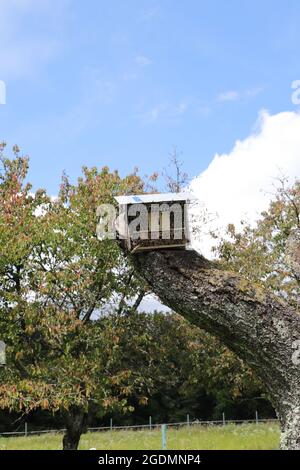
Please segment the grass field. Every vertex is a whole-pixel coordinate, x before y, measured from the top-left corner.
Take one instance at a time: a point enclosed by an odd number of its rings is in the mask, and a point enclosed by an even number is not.
[[[202,427],[198,426],[183,427],[179,429],[175,429],[169,428],[167,432],[167,448],[170,450],[202,450],[209,449],[216,450],[229,449],[254,450],[258,449],[265,450],[279,449],[279,429],[277,423],[271,424],[250,424]],[[126,430],[89,433],[82,436],[79,449],[86,450],[93,448],[100,450],[161,450],[161,433],[159,428],[155,430],[142,430],[136,431]],[[50,450],[61,449],[62,434],[45,434],[40,436],[16,437],[5,438],[0,436],[0,450]]]

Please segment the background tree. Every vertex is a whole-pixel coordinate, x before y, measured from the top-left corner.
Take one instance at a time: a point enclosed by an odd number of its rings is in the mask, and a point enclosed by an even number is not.
[[[155,423],[185,421],[188,413],[191,420],[200,419],[204,420],[221,419],[223,411],[232,418],[253,419],[256,409],[260,410],[261,416],[272,417],[272,410],[263,396],[261,383],[254,377],[253,372],[239,359],[216,339],[193,325],[178,314],[156,312],[148,314],[139,312],[130,315],[128,319],[124,318],[121,322],[129,323],[131,327],[124,328],[124,335],[120,337],[119,347],[124,349],[124,359],[131,370],[141,370],[146,382],[149,386],[145,395],[146,403],[139,400],[140,396],[133,391],[128,400],[134,408],[134,413],[122,415],[113,412],[114,421],[125,424],[135,424],[148,423],[150,415]],[[133,356],[134,347],[139,341],[144,345],[143,353],[137,351]]]
[[[273,411],[265,397],[260,382],[256,380],[252,371],[221,343],[180,316],[174,313],[153,312],[149,313],[129,311],[120,315],[116,312],[103,316],[97,322],[99,351],[99,360],[106,364],[105,373],[117,379],[119,370],[127,371],[123,379],[123,389],[126,393],[126,410],[120,406],[102,408],[97,401],[89,403],[90,410],[87,422],[89,426],[107,426],[111,417],[117,425],[128,425],[147,424],[151,415],[153,423],[185,421],[188,413],[191,420],[220,420],[224,411],[228,419],[253,419],[257,409],[260,417],[270,418],[274,416]],[[24,417],[31,429],[58,429],[64,427],[60,414],[56,412],[52,417],[47,410],[37,410]],[[15,412],[9,416],[2,414],[0,431],[15,430],[18,423],[23,428],[22,415]],[[105,352],[108,347],[114,350],[113,361],[109,351]],[[111,390],[111,396],[117,396],[117,390]]]
[[[100,171],[84,168],[84,172],[77,185],[72,185],[66,176],[63,179],[59,195],[55,200],[48,198],[45,191],[39,190],[32,194],[30,185],[25,182],[28,169],[28,159],[20,157],[18,149],[14,148],[14,159],[1,157],[2,167],[0,189],[0,278],[1,300],[0,321],[1,337],[7,344],[7,367],[1,371],[0,403],[2,408],[27,411],[39,408],[62,412],[67,430],[64,440],[64,448],[77,448],[89,411],[95,403],[105,411],[110,408],[126,409],[126,399],[131,383],[126,365],[115,371],[114,363],[120,363],[114,346],[119,338],[113,330],[103,330],[97,319],[115,309],[121,314],[125,311],[136,309],[144,294],[144,287],[136,277],[113,241],[107,240],[100,243],[95,234],[97,222],[96,208],[99,204],[112,201],[114,194],[142,191],[142,184],[136,173],[122,179],[117,172],[110,173],[107,167]]]
[[[286,179],[282,178],[278,181],[279,185],[268,209],[262,213],[260,218],[254,226],[242,221],[243,229],[238,232],[233,224],[229,225],[226,234],[214,249],[226,269],[232,269],[254,282],[271,290],[277,295],[296,307],[299,302],[299,288],[300,284],[298,270],[300,265],[297,255],[300,245],[299,241],[300,217],[300,182],[296,181],[291,187]]]
[[[162,176],[165,182],[165,185],[167,192],[178,193],[188,187],[189,179],[190,179],[187,173],[184,169],[184,164],[180,157],[177,147],[174,147],[169,157],[169,163],[168,168],[165,168],[162,173]]]

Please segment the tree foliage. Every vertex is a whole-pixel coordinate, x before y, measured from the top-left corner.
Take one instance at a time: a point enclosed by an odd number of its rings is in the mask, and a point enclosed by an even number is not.
[[[120,315],[132,308],[132,298],[141,300],[146,288],[136,277],[114,242],[110,240],[99,242],[96,235],[97,216],[96,209],[101,203],[112,202],[114,195],[141,191],[142,183],[136,172],[123,179],[115,172],[110,172],[106,166],[101,170],[83,168],[83,176],[73,186],[65,175],[58,196],[54,199],[48,197],[44,190],[39,190],[32,194],[30,184],[26,183],[28,168],[28,159],[20,156],[16,147],[13,160],[1,156],[2,168],[0,186],[0,278],[1,300],[0,320],[1,336],[7,345],[7,367],[1,371],[0,404],[1,408],[17,409],[26,412],[38,408],[63,411],[67,415],[74,407],[88,413],[90,404],[95,403],[105,412],[109,407],[118,407],[126,409],[126,389],[129,381],[128,370],[121,367],[112,373],[113,363],[119,363],[116,353],[117,336],[113,329],[103,329],[98,319],[116,308]]]
[[[234,270],[250,280],[265,286],[295,306],[299,303],[299,277],[291,262],[291,256],[289,243],[292,237],[300,229],[300,182],[297,181],[291,186],[286,179],[282,179],[274,197],[268,209],[262,213],[260,218],[254,226],[244,222],[242,231],[237,231],[234,225],[229,225],[226,235],[217,246],[216,250],[226,268]]]

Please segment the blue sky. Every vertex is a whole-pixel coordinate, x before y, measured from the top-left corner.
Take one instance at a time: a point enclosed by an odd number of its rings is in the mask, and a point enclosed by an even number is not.
[[[229,152],[237,139],[244,139],[251,133],[260,111],[265,108],[272,114],[296,109],[291,100],[291,83],[300,78],[299,55],[300,33],[300,1],[238,0],[171,0],[0,0],[0,79],[6,82],[6,105],[0,105],[0,140],[18,144],[31,161],[30,179],[36,187],[46,187],[51,194],[57,193],[60,176],[64,169],[74,180],[78,176],[82,165],[95,166],[109,165],[113,169],[117,168],[124,175],[137,165],[143,175],[167,166],[169,152],[177,145],[190,176],[196,176],[206,169],[216,153]]]

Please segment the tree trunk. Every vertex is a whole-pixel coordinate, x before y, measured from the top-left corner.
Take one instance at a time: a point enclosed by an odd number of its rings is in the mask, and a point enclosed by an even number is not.
[[[80,408],[73,406],[67,411],[63,413],[65,425],[66,425],[66,430],[65,434],[63,438],[63,450],[77,450],[82,433],[85,431],[86,420],[87,416],[85,412]]]
[[[286,303],[277,297],[234,273],[223,270],[218,263],[209,261],[192,251],[165,250],[140,253],[132,256],[135,266],[164,304],[181,314],[194,324],[216,336],[250,366],[258,375],[266,387],[281,424],[281,449],[300,449],[300,369],[299,360],[295,360],[295,348],[300,348],[300,315]]]

